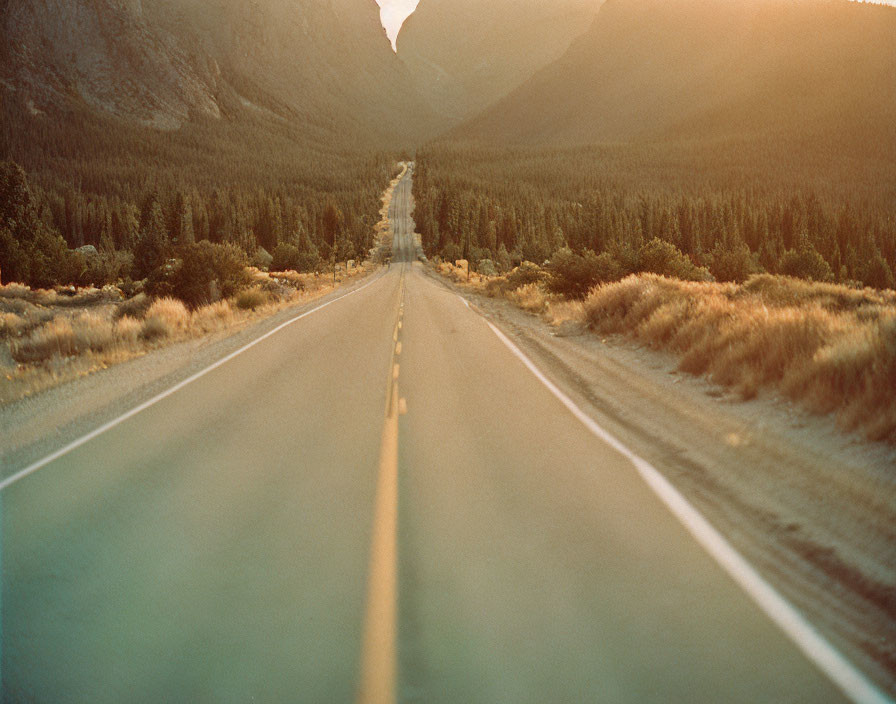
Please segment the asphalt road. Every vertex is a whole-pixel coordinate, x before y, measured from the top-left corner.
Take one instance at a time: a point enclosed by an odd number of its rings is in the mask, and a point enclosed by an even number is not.
[[[590,432],[463,300],[425,275],[415,259],[409,175],[398,185],[392,207],[396,244],[393,263],[364,288],[300,320],[123,422],[2,490],[2,686],[7,702],[324,702],[383,701],[475,703],[618,702],[839,702],[844,697],[675,518],[621,452]]]

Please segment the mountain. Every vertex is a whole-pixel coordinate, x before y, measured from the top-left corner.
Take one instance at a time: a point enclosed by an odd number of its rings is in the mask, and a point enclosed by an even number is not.
[[[890,7],[835,0],[606,0],[589,30],[561,57],[486,112],[454,131],[452,137],[522,143],[552,142],[577,143],[655,139],[783,134],[800,138],[822,136],[896,142],[896,10]]]
[[[427,97],[439,113],[455,121],[473,116],[505,95],[529,78],[539,69],[562,56],[576,37],[587,31],[600,5],[600,0],[521,0],[421,0],[416,12],[407,19],[398,38],[398,53],[411,73],[418,91]]]
[[[379,21],[376,0],[73,0],[6,0],[0,7],[3,48],[0,52],[0,91],[12,92],[34,115],[55,108],[85,108],[154,127],[173,129],[192,119],[234,119],[256,116],[308,123],[313,128],[389,142],[412,140],[436,130],[442,125],[416,90],[406,68],[391,50]]]

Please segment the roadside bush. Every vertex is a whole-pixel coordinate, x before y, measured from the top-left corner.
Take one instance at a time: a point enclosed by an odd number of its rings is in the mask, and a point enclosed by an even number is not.
[[[133,319],[143,319],[151,304],[150,298],[145,293],[140,293],[135,296],[122,302],[116,309],[112,317],[117,320],[127,316]]]
[[[717,281],[742,283],[751,276],[761,271],[758,259],[742,241],[732,246],[727,247],[719,243],[714,247],[711,257],[710,271]]]
[[[273,256],[263,247],[260,246],[256,248],[251,261],[252,265],[258,268],[258,269],[266,271],[271,267],[273,260]]]
[[[529,284],[537,284],[542,282],[545,278],[545,272],[537,265],[531,262],[525,261],[507,275],[507,280],[506,285],[507,289],[512,291]]]
[[[828,264],[817,250],[809,244],[803,243],[798,250],[787,250],[781,260],[779,273],[788,276],[819,282],[834,282],[833,272]]]
[[[712,276],[707,269],[697,266],[672,243],[655,238],[643,245],[639,253],[640,272],[651,273],[687,281],[712,281]]]
[[[592,288],[601,283],[618,280],[623,274],[622,268],[610,253],[598,255],[587,249],[583,255],[576,254],[567,248],[556,251],[548,268],[547,289],[552,292],[570,299],[584,299]]]
[[[856,291],[837,285],[812,283],[787,277],[755,276],[745,285],[687,282],[645,274],[596,288],[584,303],[585,321],[600,334],[621,334],[650,346],[678,354],[681,371],[704,375],[750,399],[763,387],[774,387],[818,413],[837,412],[840,421],[846,428],[861,428],[869,438],[896,441],[896,404],[892,391],[896,383],[896,303],[893,296],[870,290]]]
[[[149,341],[170,336],[176,332],[185,330],[190,323],[190,314],[183,302],[172,298],[162,298],[153,302],[146,314],[140,336]]]
[[[235,245],[221,245],[203,241],[181,248],[179,265],[174,268],[167,280],[170,287],[170,295],[182,301],[193,308],[235,295],[248,284],[249,278],[246,270],[247,264],[245,253]]]
[[[255,310],[269,302],[270,298],[269,294],[257,287],[253,287],[242,291],[236,296],[236,304],[239,309],[244,310]]]
[[[80,277],[80,284],[85,285],[101,286],[117,283],[120,279],[130,276],[133,270],[134,255],[128,252],[120,251],[113,252],[101,252],[84,256],[85,267]]]
[[[498,273],[494,262],[490,259],[485,258],[479,261],[477,268],[478,273],[484,276],[494,276]]]
[[[11,337],[16,337],[22,334],[28,328],[28,321],[13,312],[0,312],[0,339]]]
[[[300,250],[297,246],[286,243],[281,243],[274,250],[270,267],[271,271],[279,272],[283,271],[312,272],[319,268],[320,256],[316,249]]]

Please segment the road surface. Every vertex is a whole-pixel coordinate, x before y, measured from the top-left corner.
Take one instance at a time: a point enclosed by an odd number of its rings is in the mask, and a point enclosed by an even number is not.
[[[429,277],[415,261],[409,171],[396,190],[390,212],[396,233],[393,263],[353,293],[311,313],[2,490],[2,685],[8,702],[445,702],[455,703],[636,702],[846,702],[841,691],[756,604],[667,508],[622,451],[594,434],[464,301]]]

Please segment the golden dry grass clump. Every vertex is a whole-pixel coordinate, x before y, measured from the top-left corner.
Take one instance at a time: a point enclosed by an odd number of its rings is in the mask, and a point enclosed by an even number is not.
[[[14,360],[20,363],[28,363],[43,362],[53,357],[73,357],[89,352],[98,352],[110,348],[116,340],[113,323],[92,313],[82,313],[73,318],[55,318],[38,329],[29,336],[14,341],[11,347],[11,354]]]
[[[143,321],[142,336],[145,340],[154,340],[172,336],[176,333],[187,329],[191,318],[190,313],[185,304],[178,299],[170,298],[162,298],[153,302],[147,311]]]
[[[717,383],[737,389],[746,399],[755,396],[761,387],[776,388],[818,413],[836,412],[841,423],[849,429],[860,429],[871,439],[896,439],[896,293],[856,289],[768,275],[755,276],[742,285],[684,282],[644,273],[596,288],[583,304],[586,322],[601,334],[621,334],[654,348],[668,350],[680,356],[680,369],[695,374],[704,374]]]

